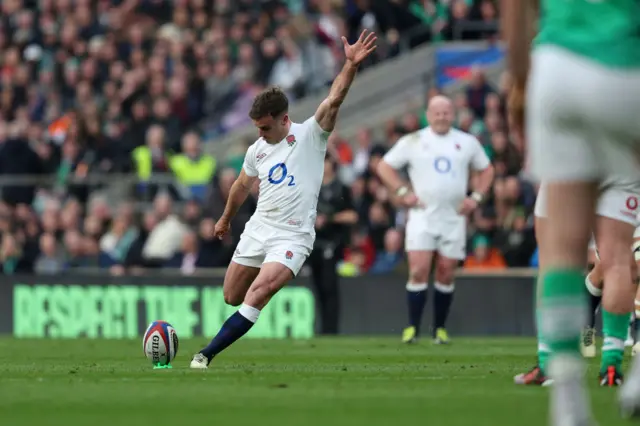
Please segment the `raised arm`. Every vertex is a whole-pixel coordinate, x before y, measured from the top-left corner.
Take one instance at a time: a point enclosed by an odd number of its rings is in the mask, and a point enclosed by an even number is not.
[[[342,70],[335,79],[331,87],[328,97],[319,106],[315,114],[315,119],[324,131],[331,132],[335,127],[337,117],[339,109],[345,99],[359,67],[360,63],[373,52],[376,48],[375,40],[377,39],[374,32],[367,34],[367,30],[364,30],[357,41],[352,45],[348,44],[347,39],[342,36],[346,60]]]

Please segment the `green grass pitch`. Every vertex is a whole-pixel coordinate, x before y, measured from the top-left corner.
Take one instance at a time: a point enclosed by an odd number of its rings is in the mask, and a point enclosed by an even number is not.
[[[143,355],[140,341],[87,340],[32,340],[0,339],[0,424],[10,426],[107,426],[158,424],[170,425],[297,426],[397,426],[404,425],[456,426],[537,425],[546,424],[547,388],[513,386],[512,376],[530,367],[534,359],[535,342],[531,339],[455,339],[450,346],[436,346],[426,340],[411,346],[401,345],[398,338],[354,338],[344,337],[307,340],[242,340],[219,356],[206,371],[190,371],[187,366],[192,355],[206,339],[182,341],[172,369],[155,370]],[[630,423],[619,419],[615,401],[616,389],[597,388],[597,359],[590,363],[591,394],[597,419],[601,425],[616,426]]]

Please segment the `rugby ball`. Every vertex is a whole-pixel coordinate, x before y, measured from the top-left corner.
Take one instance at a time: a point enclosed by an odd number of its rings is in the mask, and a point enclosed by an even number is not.
[[[144,334],[143,341],[143,351],[147,359],[155,366],[164,366],[169,365],[176,355],[178,351],[178,337],[174,328],[165,321],[159,320],[151,323]]]

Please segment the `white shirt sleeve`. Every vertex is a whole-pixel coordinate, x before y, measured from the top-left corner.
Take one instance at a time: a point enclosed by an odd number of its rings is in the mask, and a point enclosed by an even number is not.
[[[388,152],[384,155],[383,160],[388,164],[395,169],[399,169],[405,166],[409,163],[410,159],[410,150],[408,144],[408,138],[412,135],[408,135],[403,137],[398,140]]]
[[[327,143],[330,133],[321,128],[315,117],[316,116],[311,116],[303,123],[309,130],[309,136],[314,146],[321,151],[325,151],[327,147]]]
[[[485,169],[491,165],[490,160],[487,155],[485,150],[479,141],[473,136],[469,136],[469,140],[471,141],[473,147],[473,151],[471,161],[472,168],[477,171]]]
[[[258,172],[255,161],[255,154],[256,144],[252,144],[247,150],[243,164],[242,168],[243,168],[247,176],[252,177],[258,176]]]

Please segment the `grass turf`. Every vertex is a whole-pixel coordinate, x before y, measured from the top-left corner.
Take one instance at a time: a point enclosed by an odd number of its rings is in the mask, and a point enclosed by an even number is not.
[[[192,354],[204,343],[205,339],[182,341],[173,369],[155,370],[145,358],[139,341],[89,340],[32,340],[0,339],[0,424],[10,426],[54,425],[111,426],[141,425],[147,422],[175,425],[210,425],[347,426],[403,425],[413,421],[432,426],[491,426],[514,423],[522,426],[546,424],[547,388],[513,386],[512,376],[532,366],[535,344],[532,339],[455,339],[451,346],[435,346],[426,340],[410,346],[400,344],[397,338],[344,338],[317,338],[307,341],[243,339],[218,357],[207,371],[192,371],[187,368]],[[614,390],[596,387],[598,360],[590,362],[591,393],[597,420],[609,426],[629,424],[619,419]]]

